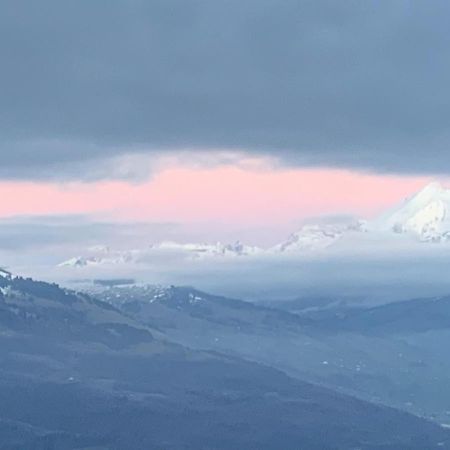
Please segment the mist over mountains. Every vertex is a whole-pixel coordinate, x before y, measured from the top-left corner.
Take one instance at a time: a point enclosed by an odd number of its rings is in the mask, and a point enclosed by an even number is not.
[[[415,195],[371,220],[341,217],[310,221],[279,244],[266,248],[251,246],[244,243],[224,244],[162,242],[149,245],[144,234],[139,245],[126,249],[102,245],[100,238],[87,250],[67,259],[53,257],[52,263],[36,264],[31,268],[18,265],[23,273],[72,285],[75,280],[91,279],[132,278],[140,282],[159,284],[194,285],[204,290],[256,301],[264,300],[291,299],[301,296],[318,297],[338,294],[352,301],[380,302],[405,299],[415,296],[446,295],[450,290],[450,281],[442,273],[442,268],[450,263],[449,249],[450,209],[449,190],[436,183],[431,183]]]
[[[300,255],[316,252],[331,247],[337,247],[341,250],[352,249],[355,243],[361,245],[373,243],[378,246],[390,246],[397,241],[406,246],[410,240],[412,246],[415,242],[428,243],[444,243],[450,240],[450,189],[446,189],[436,182],[432,182],[419,192],[407,199],[401,204],[383,213],[373,220],[353,219],[328,220],[317,223],[310,222],[292,234],[283,242],[269,248],[263,248],[247,245],[239,241],[231,244],[215,243],[178,243],[170,240],[125,251],[115,251],[105,246],[95,246],[90,248],[87,255],[74,257],[58,264],[63,267],[67,266],[82,267],[91,265],[137,263],[143,262],[154,253],[166,253],[179,254],[190,259],[222,257],[268,257],[286,253],[300,253]]]

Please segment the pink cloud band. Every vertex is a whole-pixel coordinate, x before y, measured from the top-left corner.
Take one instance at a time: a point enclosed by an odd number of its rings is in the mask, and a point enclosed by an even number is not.
[[[325,214],[348,213],[368,217],[419,189],[428,182],[428,178],[378,175],[331,169],[306,169],[252,170],[231,166],[223,166],[212,168],[196,168],[174,167],[162,171],[145,183],[136,184],[120,181],[60,184],[51,183],[7,182],[0,183],[0,217],[18,215],[84,213],[119,219],[188,222],[200,222],[205,221],[250,224],[275,224]]]

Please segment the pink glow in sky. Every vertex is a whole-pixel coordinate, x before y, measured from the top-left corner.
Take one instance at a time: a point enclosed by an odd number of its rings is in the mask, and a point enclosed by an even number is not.
[[[146,182],[138,184],[120,181],[63,184],[19,182],[0,182],[0,217],[19,215],[72,214],[91,214],[108,219],[190,223],[212,222],[245,226],[264,225],[272,226],[283,223],[296,222],[311,216],[346,213],[368,218],[399,201],[423,187],[431,179],[423,177],[407,177],[374,175],[334,169],[274,169],[255,170],[233,166],[225,166],[193,169],[180,166],[162,170]]]

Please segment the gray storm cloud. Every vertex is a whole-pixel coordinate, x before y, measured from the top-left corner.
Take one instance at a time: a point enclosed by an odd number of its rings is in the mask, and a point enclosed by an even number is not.
[[[448,118],[450,107],[449,74],[450,4],[444,1],[428,2],[291,1],[259,0],[238,1],[194,0],[127,0],[62,2],[54,0],[30,1],[4,0],[0,6],[0,52],[2,56],[0,118],[0,177],[43,178],[55,176],[82,177],[79,165],[88,166],[135,149],[158,153],[186,148],[235,148],[280,157],[285,164],[352,167],[378,171],[417,173],[444,173],[450,165]],[[109,174],[93,170],[102,178]]]

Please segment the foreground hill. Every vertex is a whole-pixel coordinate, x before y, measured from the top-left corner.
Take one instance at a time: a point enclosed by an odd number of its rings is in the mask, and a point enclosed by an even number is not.
[[[201,350],[212,350],[272,366],[302,380],[318,383],[372,402],[382,403],[446,424],[450,423],[448,382],[450,371],[446,344],[450,337],[450,299],[421,300],[398,303],[375,308],[363,309],[337,303],[331,306],[326,302],[313,308],[306,302],[302,302],[302,311],[298,302],[288,303],[282,307],[293,307],[297,314],[276,309],[276,302],[269,307],[207,294],[190,287],[131,285],[105,288],[97,286],[91,292],[103,300],[109,302],[140,323],[157,329],[171,340]]]
[[[236,358],[190,349],[161,340],[159,331],[139,323],[107,303],[48,284],[3,274],[0,279],[0,450],[75,449],[230,449],[234,448],[257,449],[394,449],[450,448],[450,435],[448,431],[432,423],[389,408],[377,406],[291,378],[276,370]]]

